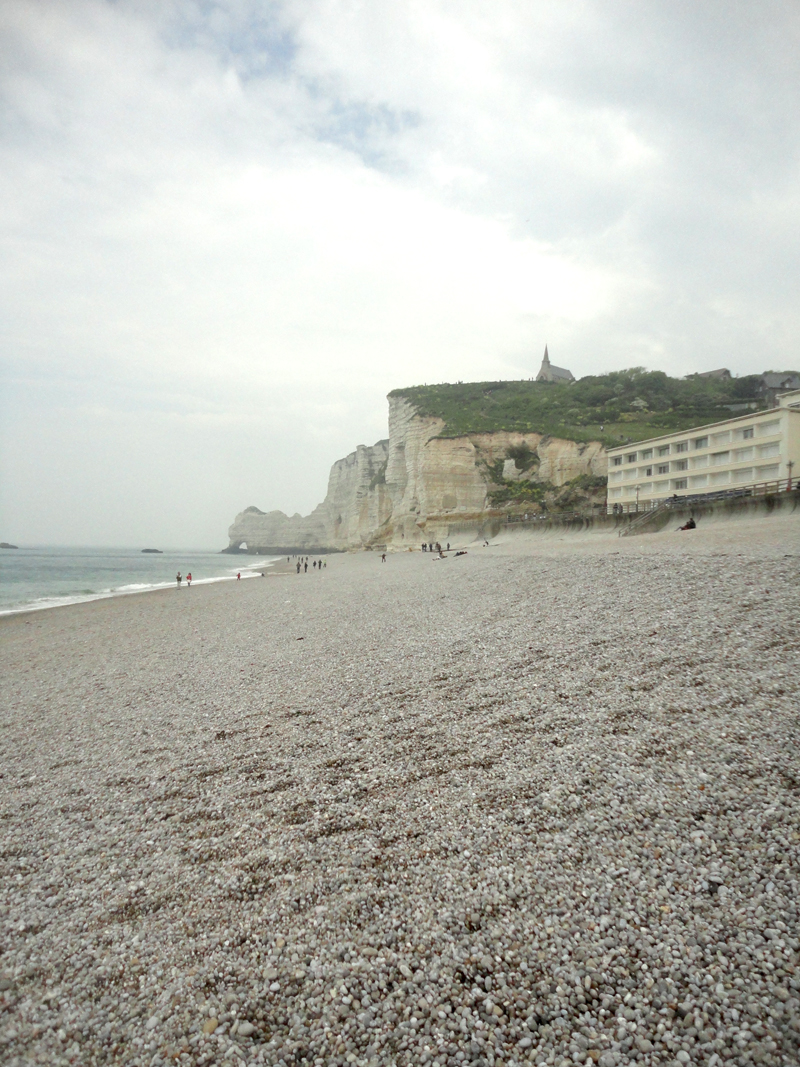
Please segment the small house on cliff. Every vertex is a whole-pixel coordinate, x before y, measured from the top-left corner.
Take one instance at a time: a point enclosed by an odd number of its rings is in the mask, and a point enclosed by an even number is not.
[[[576,379],[569,370],[552,365],[549,360],[548,350],[546,345],[540,370],[536,378],[536,382],[572,382]]]

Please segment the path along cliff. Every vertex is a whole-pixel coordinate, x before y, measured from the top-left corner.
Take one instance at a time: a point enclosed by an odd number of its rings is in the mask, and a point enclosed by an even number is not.
[[[389,438],[369,447],[361,446],[331,467],[326,497],[309,516],[288,516],[280,511],[264,512],[252,506],[239,513],[229,530],[229,551],[246,550],[251,553],[290,551],[345,550],[379,545],[397,548],[417,547],[422,541],[445,540],[474,528],[477,534],[487,517],[491,493],[501,484],[509,485],[520,481],[561,486],[581,475],[605,476],[607,464],[603,445],[596,441],[581,443],[532,432],[492,432],[447,436],[443,419],[422,415],[402,396],[389,396]]]

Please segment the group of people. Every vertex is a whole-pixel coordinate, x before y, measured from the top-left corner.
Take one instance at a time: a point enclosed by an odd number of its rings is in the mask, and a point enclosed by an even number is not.
[[[180,589],[181,586],[184,579],[183,578],[180,571],[178,571],[176,577],[177,588]],[[188,588],[191,586],[192,578],[191,572],[188,572],[185,578],[186,583]]]
[[[301,573],[301,569],[305,574],[308,570],[310,557],[306,556],[301,556],[297,559],[296,566],[296,573]],[[322,569],[327,567],[327,561],[319,560],[312,561],[312,569],[321,571]],[[287,555],[287,563],[291,560]]]
[[[437,541],[438,542],[432,543],[422,542],[422,552],[433,552],[435,551],[440,555],[444,554],[441,543]],[[446,550],[450,551],[450,544],[449,541],[446,545]]]

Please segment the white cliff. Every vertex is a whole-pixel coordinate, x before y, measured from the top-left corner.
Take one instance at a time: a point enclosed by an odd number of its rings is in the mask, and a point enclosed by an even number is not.
[[[497,488],[492,472],[500,464],[504,481],[530,480],[560,486],[582,474],[606,476],[606,456],[601,442],[580,443],[535,433],[500,432],[467,434],[455,437],[441,436],[446,426],[441,419],[419,415],[406,398],[389,397],[389,439],[370,447],[361,446],[331,467],[326,498],[307,518],[249,508],[238,515],[229,532],[231,550],[245,544],[250,552],[327,549],[342,550],[372,545],[415,546],[432,536],[443,539],[450,525],[478,521],[485,515],[490,491]]]

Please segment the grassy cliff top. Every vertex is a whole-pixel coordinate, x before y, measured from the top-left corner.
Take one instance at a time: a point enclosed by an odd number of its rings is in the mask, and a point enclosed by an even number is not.
[[[664,373],[634,368],[598,376],[588,376],[572,383],[538,383],[530,381],[509,381],[418,386],[393,390],[390,397],[405,397],[421,415],[440,417],[446,424],[441,436],[451,437],[469,433],[503,431],[536,432],[578,441],[600,440],[610,447],[629,440],[636,441],[725,419],[747,412],[745,406],[735,410],[730,406],[756,402],[759,408],[766,405],[759,396],[760,376],[754,375],[727,380],[694,377],[686,379],[671,378]]]

